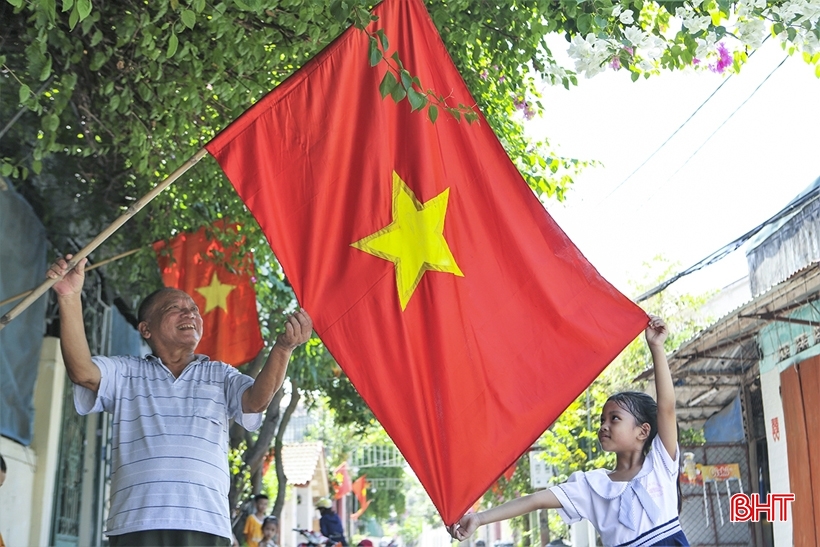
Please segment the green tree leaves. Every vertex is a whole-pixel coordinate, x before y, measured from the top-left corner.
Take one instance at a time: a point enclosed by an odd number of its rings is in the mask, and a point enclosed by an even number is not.
[[[166,53],[166,58],[172,58],[175,54],[178,48],[179,40],[176,34],[172,33],[169,38]]]
[[[19,89],[18,98],[20,104],[25,103],[31,94],[31,91],[28,85],[22,84]]]
[[[77,23],[82,21],[88,17],[92,10],[92,4],[91,0],[63,0],[63,12],[70,11],[68,23],[71,30],[73,30]]]
[[[184,25],[189,29],[193,29],[196,22],[196,17],[195,12],[189,9],[183,9],[180,15],[180,18]]]

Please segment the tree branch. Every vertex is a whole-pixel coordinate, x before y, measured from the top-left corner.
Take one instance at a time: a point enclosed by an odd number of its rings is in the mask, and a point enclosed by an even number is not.
[[[290,403],[283,413],[279,428],[276,435],[274,446],[275,467],[277,476],[277,493],[272,512],[272,515],[281,521],[281,511],[284,504],[287,482],[283,467],[282,456],[283,436],[291,417],[297,406],[300,399],[300,393],[296,381],[291,379],[292,390]]]

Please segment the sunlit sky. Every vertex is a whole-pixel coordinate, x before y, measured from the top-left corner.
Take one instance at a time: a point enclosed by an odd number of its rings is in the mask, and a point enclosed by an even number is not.
[[[631,297],[628,280],[642,278],[642,263],[659,254],[688,267],[775,214],[820,175],[820,81],[798,55],[787,60],[779,69],[773,70],[787,55],[772,38],[752,56],[739,75],[733,75],[669,143],[625,183],[620,184],[637,168],[727,79],[711,72],[670,72],[633,83],[627,71],[608,71],[589,79],[580,78],[578,87],[543,86],[544,118],[528,121],[528,131],[535,137],[547,137],[563,156],[602,161],[603,166],[583,171],[564,203],[547,203],[548,210],[573,241],[606,278]],[[673,285],[676,290],[694,292],[722,288],[747,273],[743,248],[718,263]],[[553,52],[563,53],[567,47],[552,41]],[[771,72],[771,76],[746,103],[740,106]]]

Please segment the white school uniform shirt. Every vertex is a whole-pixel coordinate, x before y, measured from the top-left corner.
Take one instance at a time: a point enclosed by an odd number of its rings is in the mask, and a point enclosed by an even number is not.
[[[150,355],[145,358],[127,356],[92,358],[102,374],[98,393],[78,385],[73,386],[75,407],[80,415],[103,411],[112,413],[111,494],[109,515],[105,533],[110,536],[147,530],[166,529],[195,530],[224,537],[231,538],[231,524],[228,499],[230,476],[228,465],[228,426],[231,418],[248,430],[258,429],[262,421],[262,413],[243,413],[241,400],[244,392],[255,380],[224,363],[209,360],[207,356],[197,355],[177,379],[157,357]]]
[[[651,545],[682,530],[678,520],[678,504],[677,481],[679,470],[679,447],[674,459],[670,457],[659,436],[655,436],[641,470],[631,481],[612,481],[609,477],[609,471],[604,469],[573,473],[567,482],[550,488],[563,506],[558,511],[565,523],[571,524],[586,518],[594,525],[606,547],[635,547]]]

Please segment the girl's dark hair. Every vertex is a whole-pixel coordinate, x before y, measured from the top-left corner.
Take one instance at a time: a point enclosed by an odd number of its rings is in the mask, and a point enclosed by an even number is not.
[[[267,524],[272,523],[278,526],[278,519],[274,516],[268,516],[263,519],[262,527],[264,528]]]
[[[6,473],[7,469],[6,463],[2,456],[1,454],[0,457],[0,472]]]
[[[612,401],[628,412],[633,415],[639,425],[646,423],[650,424],[650,432],[643,446],[643,455],[646,456],[658,431],[657,418],[658,409],[656,401],[646,393],[629,391],[617,393],[609,397],[607,402]]]

